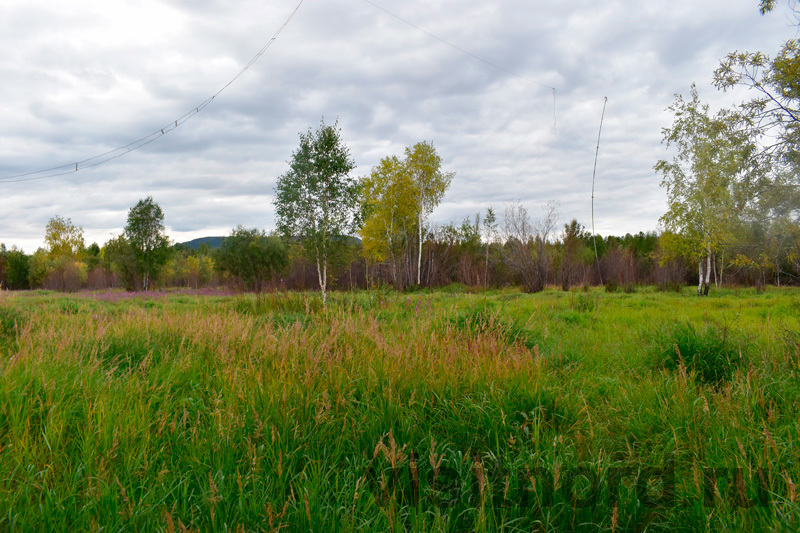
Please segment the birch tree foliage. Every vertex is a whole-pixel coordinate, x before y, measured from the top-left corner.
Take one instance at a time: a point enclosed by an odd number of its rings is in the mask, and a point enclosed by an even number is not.
[[[737,87],[748,87],[756,96],[738,106],[743,119],[737,126],[751,135],[759,147],[757,162],[765,169],[751,194],[751,217],[763,223],[784,226],[787,220],[796,225],[800,222],[800,39],[790,39],[785,42],[776,56],[770,57],[761,52],[732,52],[724,59],[714,73],[714,83],[717,88],[724,91]],[[761,14],[774,10],[777,2],[761,0]],[[789,2],[799,27],[800,11],[796,0]]]
[[[419,248],[417,270],[417,283],[421,284],[421,265],[424,222],[440,202],[454,177],[455,172],[441,172],[441,158],[436,152],[432,142],[424,141],[406,149],[406,166],[413,183],[418,205],[418,242]]]
[[[381,160],[362,181],[362,196],[364,219],[360,234],[362,238],[363,252],[368,259],[379,262],[391,259],[393,264],[398,256],[404,253],[410,235],[416,231],[417,215],[417,205],[412,183],[404,162],[396,156],[389,156]]]
[[[674,115],[673,126],[663,130],[663,142],[677,151],[671,161],[661,160],[655,166],[655,170],[662,174],[662,185],[667,191],[668,209],[660,220],[666,230],[682,234],[680,254],[700,262],[701,284],[704,270],[708,278],[709,269],[702,266],[703,257],[709,265],[711,255],[732,239],[732,231],[749,197],[748,164],[755,150],[751,138],[734,126],[740,118],[727,109],[711,116],[708,105],[702,103],[693,84],[689,101],[678,95],[670,110]]]
[[[70,219],[56,215],[49,220],[45,232],[45,242],[51,259],[56,259],[63,256],[76,257],[82,252],[85,247],[82,228],[74,225]]]
[[[149,290],[150,280],[156,276],[160,268],[166,262],[168,254],[169,240],[165,233],[164,217],[163,210],[153,199],[151,195],[139,202],[129,210],[127,222],[124,231],[125,240],[132,247],[137,263],[137,271],[142,277],[142,287],[145,291]]]
[[[359,185],[349,174],[355,166],[348,147],[343,143],[338,123],[328,127],[323,119],[316,131],[309,130],[300,134],[300,144],[289,162],[290,169],[278,178],[274,202],[276,209],[278,231],[287,239],[299,241],[310,261],[316,264],[319,284],[325,304],[327,299],[328,270],[338,252],[347,244],[345,235],[354,230],[357,220]]]

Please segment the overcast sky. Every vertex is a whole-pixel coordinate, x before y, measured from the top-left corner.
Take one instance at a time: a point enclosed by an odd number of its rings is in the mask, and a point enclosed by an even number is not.
[[[557,201],[562,223],[574,218],[591,227],[591,179],[604,96],[608,98],[597,166],[595,225],[600,234],[655,230],[666,200],[652,165],[669,154],[661,144],[661,129],[672,124],[666,108],[695,81],[701,97],[719,108],[739,101],[748,94],[718,93],[711,84],[712,71],[726,54],[737,49],[775,53],[786,39],[797,36],[785,5],[766,17],[759,16],[757,0],[590,1],[550,2],[527,0],[373,0],[393,14],[503,69],[493,67],[440,42],[362,0],[305,0],[294,19],[258,62],[193,118],[141,149],[107,163],[59,177],[19,182],[0,179],[0,242],[32,252],[42,243],[47,219],[59,214],[84,228],[86,241],[102,244],[123,229],[129,207],[150,194],[162,206],[169,235],[176,243],[200,236],[228,234],[235,225],[274,229],[273,190],[298,142],[298,132],[337,119],[357,165],[356,176],[365,175],[383,156],[402,155],[403,148],[423,140],[433,141],[446,169],[458,173],[432,221],[456,221],[519,198],[535,217],[547,201]],[[272,37],[298,4],[298,0],[136,0],[70,0],[1,0],[0,13],[0,178],[80,161],[130,143],[177,119],[225,86]]]

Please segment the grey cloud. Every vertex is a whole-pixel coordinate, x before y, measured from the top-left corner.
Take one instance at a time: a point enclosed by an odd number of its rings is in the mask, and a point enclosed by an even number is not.
[[[47,218],[59,213],[84,227],[88,241],[102,242],[124,225],[128,207],[150,193],[163,206],[170,231],[179,236],[226,233],[237,224],[269,228],[274,226],[273,187],[297,144],[297,132],[337,118],[362,176],[382,158],[420,140],[433,140],[447,168],[458,174],[432,221],[439,223],[462,218],[519,197],[535,214],[547,200],[556,200],[564,222],[573,217],[589,226],[591,175],[603,96],[610,97],[598,163],[595,212],[598,231],[606,234],[655,229],[665,205],[652,164],[666,155],[659,131],[672,120],[665,111],[675,92],[685,92],[694,80],[714,105],[729,105],[736,100],[707,88],[717,61],[728,51],[745,48],[771,50],[792,33],[778,14],[761,18],[752,2],[674,2],[670,4],[577,1],[571,3],[442,1],[433,3],[375,0],[389,10],[459,46],[536,82],[556,86],[557,125],[554,129],[552,91],[472,59],[361,1],[306,2],[292,23],[258,62],[198,115],[147,147],[98,168],[42,182],[0,185],[0,242],[20,244],[30,251],[41,244]],[[114,16],[111,3],[98,10],[81,1],[60,5],[31,0],[0,20],[0,45],[10,52],[0,59],[0,74],[7,82],[0,90],[0,176],[82,159],[125,144],[180,116],[225,85],[269,38],[297,4],[294,0],[269,3],[171,0],[138,8],[156,11],[127,12],[151,23],[130,34]]]

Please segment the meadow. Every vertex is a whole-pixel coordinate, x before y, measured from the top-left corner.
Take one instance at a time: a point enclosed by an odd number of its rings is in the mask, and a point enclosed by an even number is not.
[[[799,530],[800,516],[796,485],[800,474],[800,289],[713,289],[710,297],[698,298],[689,287],[676,294],[639,286],[634,293],[548,290],[533,296],[510,289],[471,293],[456,287],[432,292],[369,291],[331,294],[326,310],[315,293],[235,295],[207,291],[163,294],[0,292],[0,530],[47,531],[647,531]]]

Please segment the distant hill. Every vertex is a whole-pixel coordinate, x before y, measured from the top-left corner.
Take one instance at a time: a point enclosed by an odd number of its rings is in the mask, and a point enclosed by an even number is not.
[[[201,244],[207,244],[213,249],[218,249],[225,238],[224,236],[212,236],[208,237],[204,237],[195,239],[185,242],[178,244],[187,247],[197,250]]]

